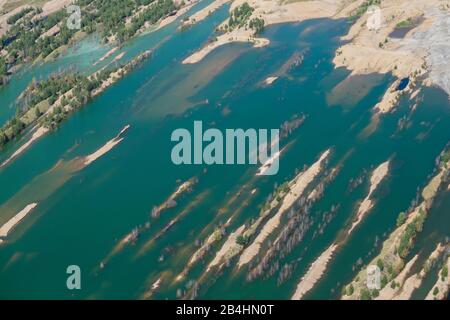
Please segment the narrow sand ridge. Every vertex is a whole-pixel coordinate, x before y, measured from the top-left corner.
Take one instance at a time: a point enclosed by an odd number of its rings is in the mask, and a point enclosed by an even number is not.
[[[333,243],[330,247],[321,254],[312,264],[297,286],[296,290],[291,299],[294,300],[299,300],[308,292],[313,288],[317,281],[321,278],[327,267],[328,263],[331,259],[338,245]]]
[[[278,226],[285,211],[290,208],[297,199],[302,195],[305,190],[313,180],[320,172],[322,168],[322,163],[329,155],[331,151],[328,148],[312,166],[305,171],[299,174],[294,180],[290,186],[290,190],[284,198],[280,207],[274,216],[268,220],[256,238],[250,246],[245,249],[240,258],[238,264],[239,268],[251,261],[259,252],[261,246],[264,241]]]
[[[45,127],[39,127],[33,134],[29,140],[20,147],[6,160],[0,165],[0,169],[1,168],[5,166],[15,158],[21,154],[28,148],[37,140],[47,133],[49,129]]]
[[[379,296],[375,299],[380,300],[392,300],[397,294],[399,290],[399,287],[403,286],[405,282],[406,278],[415,262],[417,261],[418,255],[415,255],[405,266],[404,268],[397,276],[394,280],[396,283],[400,285],[394,289],[389,285],[386,285],[381,291],[380,289]]]
[[[377,167],[373,172],[370,180],[371,184],[370,189],[368,194],[359,207],[356,221],[352,225],[349,231],[348,230],[348,235],[353,231],[355,227],[359,224],[367,213],[373,206],[373,202],[371,199],[372,194],[377,188],[379,184],[386,176],[389,170],[389,162],[391,161],[386,161]]]
[[[24,219],[26,215],[30,213],[37,205],[37,203],[32,203],[28,205],[2,226],[0,229],[0,238],[1,238],[6,238],[8,234],[15,226],[19,224],[22,219]],[[3,241],[4,240],[0,239],[0,244],[3,242]]]
[[[245,229],[245,225],[241,225],[238,229],[231,233],[221,248],[216,254],[214,258],[207,267],[206,272],[208,272],[211,268],[216,266],[220,263],[221,263],[223,259],[229,250],[233,246],[234,246],[239,235],[243,234],[242,233]]]
[[[111,150],[123,140],[122,135],[129,129],[130,125],[126,125],[117,136],[109,141],[102,147],[93,153],[85,157],[84,161],[84,165],[87,166],[89,165]]]
[[[278,76],[269,76],[271,77],[267,77],[264,82],[266,85],[270,85],[275,82],[278,78]]]
[[[411,299],[411,297],[414,291],[421,286],[423,280],[427,273],[427,269],[435,262],[444,249],[445,247],[439,243],[437,247],[431,254],[425,263],[423,267],[420,272],[413,275],[406,279],[399,293],[397,293],[393,300],[407,300]]]
[[[259,18],[264,20],[266,26],[280,23],[293,22],[298,22],[310,19],[332,17],[336,15],[339,11],[343,9],[342,5],[347,2],[344,0],[320,0],[292,2],[283,2],[276,0],[234,0],[230,7],[230,11],[246,2],[251,6],[254,10],[248,20],[249,21],[254,18]],[[234,42],[243,42],[252,43],[255,48],[263,47],[270,43],[269,39],[259,38],[255,38],[255,31],[245,26],[243,26],[216,37],[216,41],[210,43],[184,60],[182,64],[190,64],[199,62],[208,54],[215,49],[223,45]],[[203,19],[228,1],[222,0],[217,0],[209,6],[200,11],[198,14],[192,16],[187,22],[187,24],[193,24]],[[227,18],[218,28],[224,27],[228,20]]]
[[[446,298],[449,291],[450,285],[450,276],[449,278],[448,274],[446,278],[442,278],[442,270],[444,269],[441,269],[438,274],[438,278],[432,289],[430,290],[425,299],[428,300],[443,300]],[[448,257],[445,264],[444,264],[447,268],[448,271],[450,268],[450,257]],[[438,291],[437,294],[433,294],[436,287]]]

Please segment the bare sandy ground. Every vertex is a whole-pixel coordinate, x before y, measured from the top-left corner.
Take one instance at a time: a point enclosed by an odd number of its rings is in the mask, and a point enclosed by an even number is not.
[[[37,140],[47,133],[49,130],[48,128],[41,126],[33,133],[29,140],[26,142],[20,147],[6,160],[0,165],[0,168],[4,167],[14,159],[20,155],[27,149]]]
[[[323,252],[311,265],[307,272],[302,278],[298,284],[294,293],[291,299],[294,300],[300,300],[308,292],[313,288],[316,283],[322,276],[326,269],[328,264],[332,257],[338,245],[333,243],[330,247]]]
[[[84,158],[84,165],[86,166],[92,163],[107,153],[120,143],[123,139],[122,135],[129,129],[130,125],[126,125],[120,132],[116,137],[110,140],[103,146],[93,153],[89,155]]]
[[[372,194],[377,188],[379,184],[386,176],[389,170],[389,161],[386,161],[377,167],[373,172],[370,181],[371,185],[370,186],[369,192],[365,199],[363,200],[358,209],[356,222],[355,220],[348,232],[348,235],[353,231],[356,226],[360,223],[367,213],[373,206],[373,202],[371,199]]]
[[[2,226],[0,229],[0,238],[3,237],[1,238],[6,238],[8,234],[13,228],[19,224],[21,220],[25,218],[37,205],[37,203],[32,203],[28,205]],[[3,242],[3,241],[4,240],[0,239],[0,244]]]
[[[262,244],[269,235],[277,228],[280,223],[282,216],[303,193],[316,176],[322,171],[322,164],[329,155],[332,150],[328,149],[320,157],[310,168],[296,176],[296,177],[290,185],[290,190],[284,198],[280,207],[274,216],[268,220],[252,244],[246,248],[240,257],[237,267],[241,267],[251,261],[258,253]]]

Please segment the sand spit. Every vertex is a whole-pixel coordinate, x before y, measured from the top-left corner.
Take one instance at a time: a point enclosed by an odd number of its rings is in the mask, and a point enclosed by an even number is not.
[[[328,264],[332,257],[338,245],[333,243],[330,247],[321,254],[311,265],[307,272],[302,278],[297,286],[296,290],[291,299],[292,300],[300,300],[308,292],[312,289],[318,280],[320,280],[326,269]]]
[[[178,10],[176,14],[168,16],[160,21],[156,29],[152,31],[156,31],[170,24],[180,17],[182,15],[189,11],[198,1],[197,0],[193,0],[191,1],[187,1],[185,6]]]
[[[37,140],[47,133],[49,130],[48,128],[41,126],[35,131],[27,142],[26,142],[20,147],[6,160],[0,165],[0,168],[4,167],[14,159],[20,155],[28,148]]]
[[[231,0],[216,0],[204,8],[198,11],[193,14],[185,21],[184,21],[182,25],[183,27],[191,25],[199,22],[203,20],[222,6],[226,3],[230,1]]]
[[[274,83],[278,78],[277,76],[269,76],[271,77],[267,77],[264,82],[266,85],[270,85]]]
[[[289,185],[290,189],[284,198],[280,207],[274,216],[268,220],[252,244],[245,249],[240,258],[238,264],[239,268],[251,261],[259,252],[261,245],[265,240],[279,225],[283,215],[303,193],[308,186],[321,171],[322,169],[322,164],[327,158],[332,151],[328,148],[312,166],[305,171],[297,175]]]
[[[110,151],[124,139],[122,136],[130,127],[130,125],[126,125],[120,132],[117,136],[110,140],[103,146],[99,149],[93,153],[89,155],[84,158],[84,165],[87,166],[89,165]]]
[[[245,225],[241,225],[238,229],[231,233],[221,248],[216,254],[214,258],[209,264],[206,270],[207,273],[211,268],[212,268],[218,265],[223,261],[229,251],[236,243],[237,238],[242,234],[245,229]]]
[[[402,271],[398,274],[394,280],[397,285],[398,283],[398,287],[393,288],[389,285],[387,285],[382,289],[380,290],[379,295],[376,299],[377,300],[392,300],[397,294],[400,290],[400,288],[404,285],[407,275],[409,274],[412,267],[417,260],[419,255],[415,255],[404,267]]]
[[[260,168],[258,170],[256,174],[256,176],[261,176],[265,175],[267,171],[271,168],[273,163],[278,159],[283,151],[284,150],[279,150],[281,151],[278,151],[272,156],[264,162]]]
[[[115,47],[110,50],[96,62],[93,64],[94,66],[104,61],[114,54],[119,48],[120,47]]]
[[[448,293],[450,288],[450,278],[447,274],[447,277],[443,278],[442,273],[444,266],[439,272],[437,281],[436,282],[433,287],[427,295],[425,299],[428,300],[442,300],[446,299]],[[450,257],[447,257],[445,265],[448,271],[450,268]],[[437,292],[435,295],[435,290],[437,290]]]
[[[372,265],[377,265],[380,261],[384,266],[382,272],[382,276],[387,278],[388,281],[393,279],[404,284],[404,276],[407,272],[403,272],[405,268],[404,256],[408,254],[415,243],[415,236],[409,239],[409,245],[403,249],[401,257],[398,249],[402,241],[406,235],[406,230],[408,226],[415,226],[416,234],[420,234],[422,226],[426,219],[429,209],[433,205],[433,200],[443,182],[442,176],[449,172],[449,162],[439,164],[439,170],[424,188],[428,192],[422,192],[423,201],[406,215],[406,221],[397,227],[388,237],[383,243],[380,253],[375,257],[366,265],[360,271],[346,288],[347,289],[341,298],[344,299],[361,299],[362,290],[367,290],[366,282],[367,276],[367,266]],[[387,288],[382,288],[382,296],[380,291],[378,296],[390,298],[397,292],[392,292]],[[397,289],[397,285],[390,284],[386,284],[387,287],[393,286]],[[351,291],[347,290],[352,287]]]
[[[357,219],[353,223],[349,231],[348,232],[348,236],[353,231],[355,227],[359,224],[367,213],[373,206],[373,202],[371,199],[372,194],[377,188],[380,183],[386,176],[389,170],[389,165],[390,161],[386,161],[377,167],[373,172],[371,177],[370,182],[371,183],[369,192],[365,199],[362,202],[359,207],[357,214]]]
[[[0,228],[0,241],[0,245],[4,240],[1,239],[2,238],[6,238],[9,232],[21,222],[37,205],[37,203],[32,203],[28,205],[13,217]]]
[[[414,291],[421,286],[423,280],[426,275],[428,270],[438,258],[445,248],[442,244],[439,243],[434,251],[430,255],[420,272],[413,275],[407,278],[404,283],[400,290],[392,299],[395,300],[407,300],[411,299],[411,297]]]

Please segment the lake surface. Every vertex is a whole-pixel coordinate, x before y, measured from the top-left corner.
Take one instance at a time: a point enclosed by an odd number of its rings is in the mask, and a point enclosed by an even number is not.
[[[196,65],[182,65],[181,61],[214,36],[214,28],[227,17],[228,6],[224,6],[205,20],[181,33],[175,24],[137,38],[119,50],[126,53],[122,62],[147,49],[153,50],[152,58],[73,115],[56,131],[42,139],[0,172],[0,225],[29,203],[38,202],[36,209],[13,231],[5,244],[0,247],[0,298],[63,299],[132,299],[141,298],[159,278],[161,282],[151,299],[176,299],[177,291],[188,292],[194,280],[201,279],[198,298],[264,298],[287,299],[291,297],[298,282],[309,266],[334,240],[354,216],[356,205],[368,194],[368,177],[353,191],[349,191],[350,180],[392,158],[391,171],[376,193],[376,204],[330,263],[327,273],[306,298],[337,298],[341,289],[360,269],[354,267],[359,258],[366,264],[378,252],[380,244],[393,229],[399,212],[406,210],[433,170],[436,158],[450,139],[450,106],[447,96],[438,88],[424,88],[416,112],[411,112],[410,96],[405,95],[394,113],[382,117],[372,134],[366,132],[372,121],[372,109],[395,79],[389,75],[373,75],[350,77],[348,71],[334,68],[331,61],[339,44],[339,37],[345,34],[350,26],[347,21],[316,20],[270,27],[261,35],[272,40],[269,46],[257,49],[248,44],[231,44],[217,49]],[[205,257],[180,281],[174,281],[197,248],[196,240],[204,241],[218,225],[233,217],[228,233],[259,215],[259,209],[276,184],[292,179],[296,170],[311,165],[327,148],[333,148],[329,168],[343,162],[339,175],[325,190],[323,198],[312,207],[310,214],[312,224],[304,238],[279,264],[293,264],[292,274],[282,284],[276,283],[280,272],[251,281],[246,281],[247,269],[236,270],[236,259],[220,274],[203,275],[206,267],[224,241],[214,245]],[[220,128],[279,128],[282,123],[300,114],[307,116],[304,124],[282,142],[290,147],[281,155],[279,172],[276,176],[254,177],[258,166],[246,165],[227,166],[175,165],[170,160],[171,149],[170,134],[177,128],[192,129],[194,120],[202,120],[205,126]],[[54,62],[32,67],[15,76],[1,92],[0,121],[5,122],[14,112],[14,100],[33,77],[44,77],[57,70],[73,65],[83,72],[92,72],[92,64],[110,50],[91,37]],[[412,252],[431,250],[449,234],[448,192],[441,195],[430,215],[418,245]],[[82,170],[73,169],[75,160],[95,151],[115,136],[126,124],[131,126],[122,142],[109,153]],[[193,177],[200,179],[191,192],[177,199],[177,207],[164,211],[158,219],[150,218],[151,208],[164,202],[180,183]],[[74,264],[80,266],[82,273],[82,290],[71,291],[66,288],[66,267]],[[148,221],[150,225],[134,244],[117,250],[119,241],[137,226],[143,226]],[[332,205],[340,205],[321,233],[317,233]],[[271,86],[264,85],[264,79],[275,74],[279,77]],[[300,54],[305,60],[297,66],[288,63]],[[177,217],[176,223],[160,236],[161,230]],[[398,123],[404,118],[409,125],[400,131]],[[11,146],[0,156],[5,157],[17,146]],[[206,5],[203,1],[194,10]]]

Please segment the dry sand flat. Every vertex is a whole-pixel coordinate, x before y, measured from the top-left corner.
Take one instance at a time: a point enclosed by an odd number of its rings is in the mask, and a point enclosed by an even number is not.
[[[321,171],[323,163],[329,155],[331,151],[328,148],[310,168],[296,176],[296,177],[290,185],[290,190],[284,198],[280,207],[270,220],[268,220],[254,241],[245,249],[240,258],[238,264],[239,268],[251,261],[259,252],[261,245],[266,239],[279,225],[283,215],[303,193],[308,186]]]
[[[317,281],[321,278],[325,271],[329,262],[332,258],[333,254],[338,246],[333,243],[330,247],[323,252],[311,265],[307,272],[302,278],[297,286],[294,294],[291,299],[294,300],[300,300],[308,292],[313,288]]]
[[[37,205],[37,203],[32,203],[28,205],[13,217],[0,228],[0,238],[5,238],[6,238],[9,232],[16,226],[20,223],[20,221],[24,219]],[[0,244],[3,242],[3,241],[4,240],[0,239]]]

